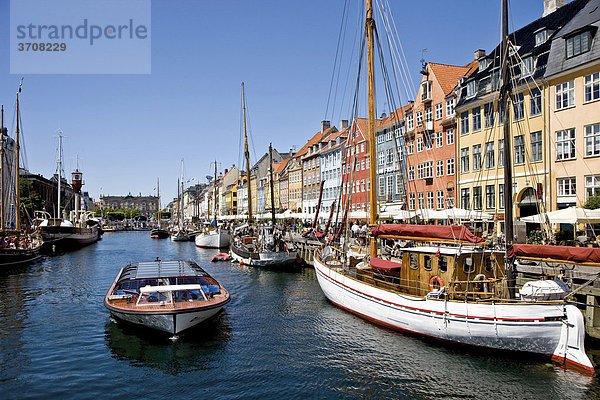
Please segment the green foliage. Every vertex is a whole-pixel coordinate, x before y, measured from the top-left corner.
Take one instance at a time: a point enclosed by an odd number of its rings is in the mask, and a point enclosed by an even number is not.
[[[26,180],[21,179],[19,183],[20,195],[21,206],[26,209],[28,214],[32,217],[35,210],[43,210],[44,204],[39,193],[35,192],[33,186],[33,182]]]
[[[105,218],[112,221],[121,221],[126,218],[130,219],[135,217],[139,215],[140,211],[136,209],[119,209],[105,208],[103,209],[99,209],[95,210],[95,215],[99,217],[100,216],[104,215]]]
[[[584,206],[584,208],[589,209],[599,209],[600,207],[600,195],[595,195],[597,196],[590,197],[586,202]]]
[[[167,211],[161,211],[160,214],[160,218],[163,219],[170,219],[171,217],[171,213]],[[158,212],[156,212],[155,215],[155,219],[158,219]]]
[[[532,244],[543,244],[543,236],[541,230],[537,229],[536,230],[532,230],[529,234],[528,238],[527,243]]]

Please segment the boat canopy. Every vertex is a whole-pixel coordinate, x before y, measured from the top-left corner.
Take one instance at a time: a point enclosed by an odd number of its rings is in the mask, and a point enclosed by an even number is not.
[[[372,229],[371,235],[375,237],[380,236],[393,236],[416,237],[462,241],[474,243],[483,243],[484,239],[477,237],[464,225],[422,225],[400,224],[380,224]]]
[[[161,292],[165,292],[183,290],[202,290],[202,285],[197,285],[190,284],[186,285],[174,285],[152,286],[147,286],[140,288],[140,293]]]
[[[389,270],[387,271],[400,269],[403,265],[401,263],[377,258],[371,258],[370,262],[370,266],[377,269],[382,270]]]
[[[537,245],[530,244],[514,244],[509,251],[509,256],[514,257],[527,257],[539,259],[545,258],[574,262],[600,263],[600,248],[564,246]]]

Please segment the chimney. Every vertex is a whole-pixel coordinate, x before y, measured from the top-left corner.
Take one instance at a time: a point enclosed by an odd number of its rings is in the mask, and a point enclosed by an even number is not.
[[[544,8],[543,17],[547,16],[547,15],[552,13],[558,9],[566,4],[566,0],[544,0]]]
[[[474,61],[477,61],[483,57],[487,56],[485,50],[481,49],[479,49],[474,52]]]
[[[340,123],[340,130],[346,129],[347,128],[349,124],[348,120],[341,120]]]
[[[324,121],[326,120],[322,121],[321,122],[321,132],[323,132],[328,129],[330,128],[330,121]]]

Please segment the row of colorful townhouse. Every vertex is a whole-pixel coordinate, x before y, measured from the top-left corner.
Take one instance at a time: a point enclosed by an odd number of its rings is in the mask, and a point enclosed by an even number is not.
[[[499,103],[500,67],[500,46],[489,53],[478,49],[470,62],[460,66],[429,62],[422,68],[422,78],[415,100],[376,120],[375,143],[369,142],[366,119],[341,120],[338,128],[323,120],[320,128],[296,153],[273,150],[275,212],[314,214],[318,209],[326,216],[334,206],[338,212],[348,204],[350,213],[369,212],[370,172],[369,146],[375,145],[377,176],[374,189],[383,208],[392,205],[411,211],[427,209],[434,210],[456,207],[479,210],[501,217],[504,208],[503,193],[503,105]],[[511,34],[510,52],[512,92],[509,107],[511,122],[515,215],[519,217],[585,203],[588,198],[600,194],[600,45],[595,38],[600,22],[600,0],[574,0],[568,3],[561,1],[545,2],[544,16]],[[250,180],[234,166],[216,181],[220,214],[247,215],[248,183],[251,190],[253,213],[267,213],[271,211],[269,156],[267,152],[250,170]],[[205,210],[209,210],[214,184],[204,191]]]

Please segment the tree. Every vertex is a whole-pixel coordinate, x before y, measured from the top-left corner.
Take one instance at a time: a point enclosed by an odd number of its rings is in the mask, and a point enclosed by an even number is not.
[[[600,195],[595,195],[595,196],[588,198],[584,206],[584,208],[589,209],[599,209],[600,207]]]
[[[44,208],[44,203],[39,193],[35,191],[33,186],[33,182],[28,180],[20,179],[19,183],[21,207],[25,209],[27,215],[33,217],[34,211],[43,210]]]

